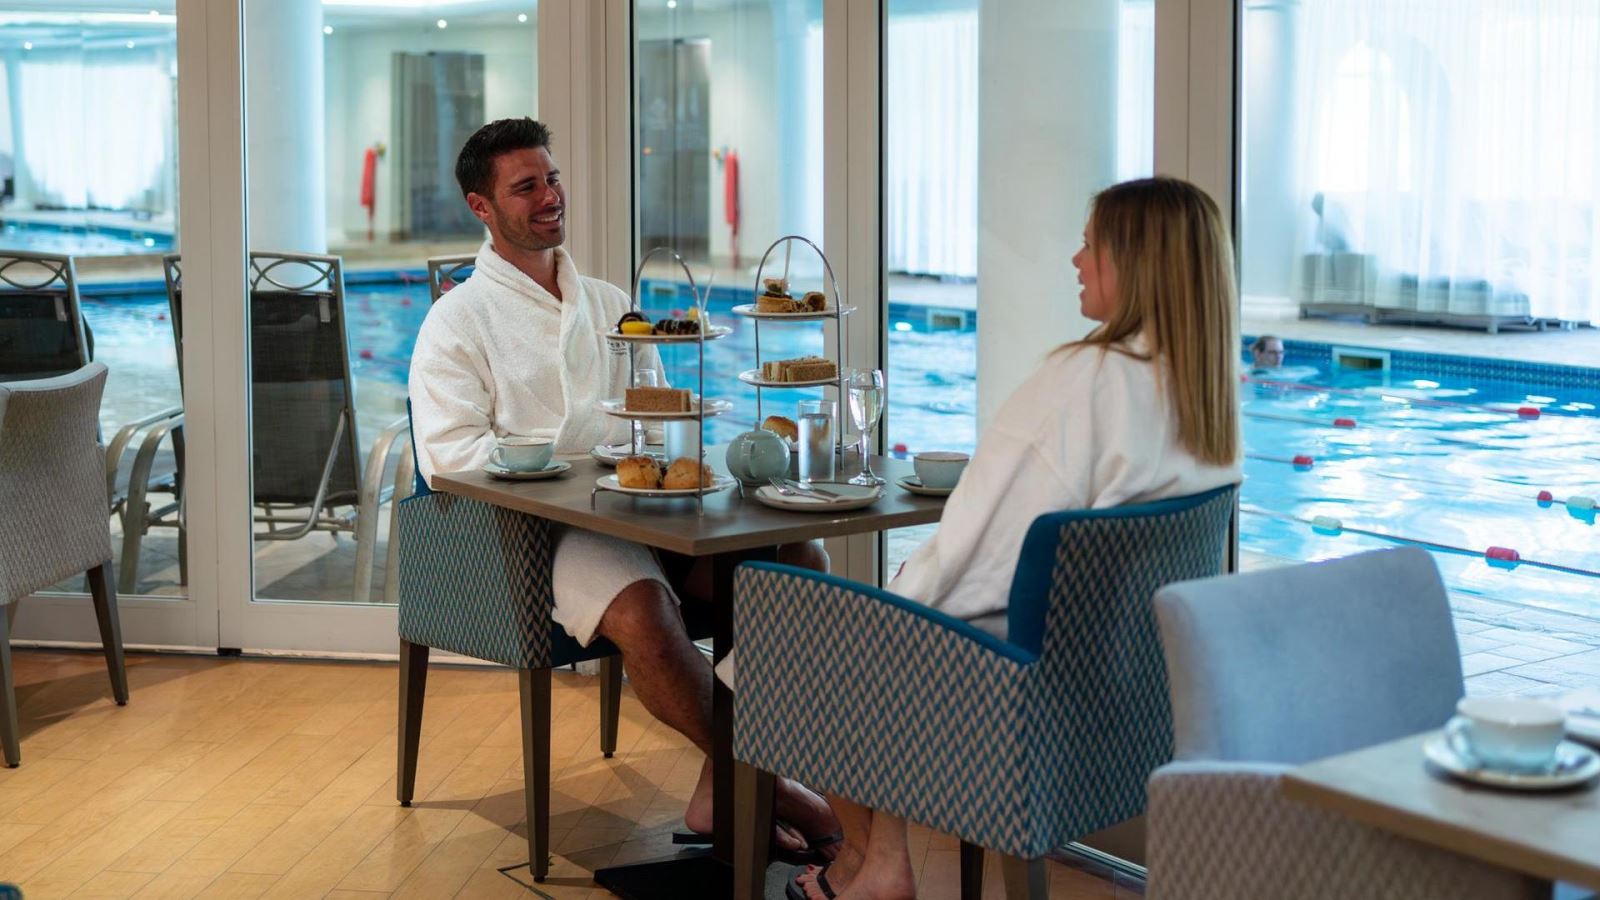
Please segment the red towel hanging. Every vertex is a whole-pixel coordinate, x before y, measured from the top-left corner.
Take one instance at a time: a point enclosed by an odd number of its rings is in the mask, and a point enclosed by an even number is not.
[[[739,163],[737,153],[729,149],[724,157],[724,195],[725,219],[730,228],[730,254],[733,267],[739,266],[738,236],[740,217],[739,178]]]
[[[378,156],[376,147],[370,147],[365,150],[362,168],[362,175],[360,193],[360,204],[366,208],[368,217],[368,236],[369,242],[374,240],[374,223],[376,183],[376,168]]]

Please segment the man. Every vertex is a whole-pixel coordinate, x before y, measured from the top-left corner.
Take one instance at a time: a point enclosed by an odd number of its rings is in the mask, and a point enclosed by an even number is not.
[[[1261,335],[1250,346],[1252,357],[1252,370],[1264,372],[1282,368],[1284,363],[1285,351],[1283,342],[1279,337],[1272,335]]]
[[[627,352],[614,350],[600,334],[630,308],[629,296],[612,284],[582,276],[563,249],[566,195],[550,150],[551,134],[544,124],[522,117],[491,122],[470,137],[460,152],[455,174],[469,206],[491,235],[478,252],[474,275],[437,301],[423,324],[412,359],[409,388],[419,469],[430,482],[436,473],[480,468],[488,461],[499,436],[550,436],[558,453],[584,453],[597,444],[627,440],[630,424],[597,411],[596,401],[623,396],[629,373]],[[553,566],[554,619],[584,646],[600,635],[619,647],[634,690],[646,709],[705,751],[708,757],[684,818],[692,832],[711,832],[711,668],[688,638],[662,560],[648,548],[579,529],[558,528]],[[799,785],[780,783],[777,804],[779,848],[803,851],[808,839],[835,834],[838,824],[822,799]],[[671,568],[684,573],[679,586],[690,597],[709,593],[709,562],[671,558]],[[816,544],[779,547],[780,561],[826,570],[827,558]],[[637,363],[665,380],[656,351],[642,348]]]

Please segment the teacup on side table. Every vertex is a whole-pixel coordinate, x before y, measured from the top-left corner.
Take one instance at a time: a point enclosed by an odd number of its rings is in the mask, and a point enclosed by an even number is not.
[[[965,453],[945,451],[930,451],[913,455],[913,465],[918,479],[923,487],[936,490],[945,490],[954,489],[970,459],[969,455]]]
[[[505,436],[497,440],[495,449],[491,455],[491,462],[502,469],[512,472],[533,472],[547,468],[552,458],[554,443],[551,438],[539,437]]]

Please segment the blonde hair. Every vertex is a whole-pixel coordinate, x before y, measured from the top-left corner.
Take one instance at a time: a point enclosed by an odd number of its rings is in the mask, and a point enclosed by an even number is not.
[[[1237,366],[1236,296],[1231,242],[1216,203],[1198,187],[1179,179],[1159,177],[1120,183],[1097,194],[1092,203],[1088,232],[1091,240],[1107,249],[1117,276],[1116,305],[1111,317],[1082,340],[1067,346],[1093,346],[1135,356],[1123,342],[1143,333],[1151,357],[1165,366],[1182,446],[1201,462],[1229,466],[1238,460],[1240,441],[1235,379]]]

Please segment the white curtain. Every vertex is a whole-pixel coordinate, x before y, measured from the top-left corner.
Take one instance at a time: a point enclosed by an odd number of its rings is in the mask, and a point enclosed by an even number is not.
[[[1297,122],[1284,124],[1308,136],[1301,165],[1299,208],[1309,224],[1297,283],[1303,296],[1463,314],[1519,314],[1577,322],[1600,322],[1600,4],[1593,0],[1307,0],[1299,32]]]
[[[173,142],[172,78],[164,57],[153,51],[112,50],[81,53],[30,56],[19,64],[19,103],[18,168],[26,168],[33,203],[72,208],[138,209],[164,213],[171,209],[171,171],[177,163]]]
[[[978,59],[978,17],[975,9],[956,12],[891,16],[887,24],[885,80],[885,208],[886,264],[889,271],[975,279],[977,273]],[[987,164],[1004,165],[1002,159]]]

